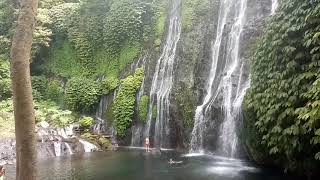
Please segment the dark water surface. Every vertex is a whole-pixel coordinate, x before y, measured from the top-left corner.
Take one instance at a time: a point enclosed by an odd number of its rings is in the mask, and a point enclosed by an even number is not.
[[[161,155],[153,153],[147,153],[137,150],[123,150],[114,152],[104,152],[90,153],[79,156],[62,157],[45,160],[38,163],[38,179],[41,180],[124,180],[279,180],[288,179],[292,180],[292,178],[285,177],[280,173],[270,169],[262,169],[254,166],[248,162],[215,156],[205,156],[195,155],[186,156],[170,151],[162,152]],[[7,167],[7,179],[11,180],[14,179],[14,167]],[[180,164],[169,164],[168,162],[171,157],[176,161],[184,161]]]

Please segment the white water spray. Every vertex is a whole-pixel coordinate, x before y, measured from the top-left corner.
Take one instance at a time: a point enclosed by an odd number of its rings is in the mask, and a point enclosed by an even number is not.
[[[170,114],[169,110],[170,102],[169,98],[170,94],[173,84],[173,71],[175,56],[176,52],[177,44],[180,38],[181,30],[180,8],[181,4],[181,0],[173,0],[171,13],[170,14],[168,31],[167,38],[160,57],[158,60],[153,78],[152,83],[150,94],[150,100],[147,119],[147,123],[145,128],[144,137],[149,137],[152,119],[152,114],[154,106],[156,106],[157,110],[155,127],[154,142],[154,146],[158,148],[168,145],[169,129]]]
[[[278,7],[279,3],[278,5],[278,0],[272,0],[271,14],[272,15],[273,15]]]
[[[208,81],[205,87],[206,93],[202,104],[198,106],[196,110],[194,126],[191,137],[191,141],[190,152],[202,152],[204,149],[204,136],[203,132],[206,127],[205,123],[211,120],[208,115],[212,109],[213,104],[216,102],[218,97],[222,97],[222,103],[220,107],[223,111],[223,121],[220,130],[218,141],[219,148],[217,149],[224,155],[234,157],[237,147],[236,123],[239,118],[239,114],[243,97],[247,88],[249,87],[248,78],[243,78],[242,80],[244,62],[239,58],[240,38],[245,22],[245,15],[247,4],[247,0],[221,0],[217,30],[215,39],[212,46],[212,63]],[[228,37],[226,47],[223,47],[223,43],[225,37]],[[230,25],[232,21],[230,33],[226,28]],[[219,68],[220,63],[224,63],[224,67]],[[226,52],[222,57],[221,52]]]

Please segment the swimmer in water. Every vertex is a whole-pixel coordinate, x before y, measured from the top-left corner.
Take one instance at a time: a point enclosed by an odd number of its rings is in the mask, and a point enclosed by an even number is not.
[[[0,180],[4,180],[5,170],[3,165],[0,165]]]
[[[173,161],[171,157],[168,163],[171,164],[179,164],[183,162],[184,161]]]

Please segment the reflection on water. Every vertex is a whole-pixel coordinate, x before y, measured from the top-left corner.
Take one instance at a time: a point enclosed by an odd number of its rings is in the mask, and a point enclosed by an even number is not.
[[[38,180],[101,180],[145,180],[280,180],[287,179],[280,174],[268,169],[263,169],[256,167],[249,163],[244,161],[234,159],[230,159],[217,156],[199,155],[182,155],[178,154],[173,151],[166,151],[161,154],[155,153],[146,153],[142,150],[134,150],[123,150],[115,152],[110,152],[88,153],[80,156],[76,155],[65,157],[60,157],[39,162],[38,175]],[[7,180],[14,180],[14,167],[7,167]],[[184,161],[180,164],[168,164],[170,157],[177,161]]]

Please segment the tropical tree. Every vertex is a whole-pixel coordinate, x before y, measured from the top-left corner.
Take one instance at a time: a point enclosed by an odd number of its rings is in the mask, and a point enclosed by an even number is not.
[[[16,180],[34,180],[36,176],[36,164],[35,133],[35,119],[31,84],[30,73],[30,61],[33,36],[33,32],[36,20],[35,20],[38,3],[38,0],[21,0],[21,7],[17,23],[12,41],[11,54],[11,71],[12,87],[14,103],[15,128],[16,138],[16,154],[17,158],[16,175]]]

